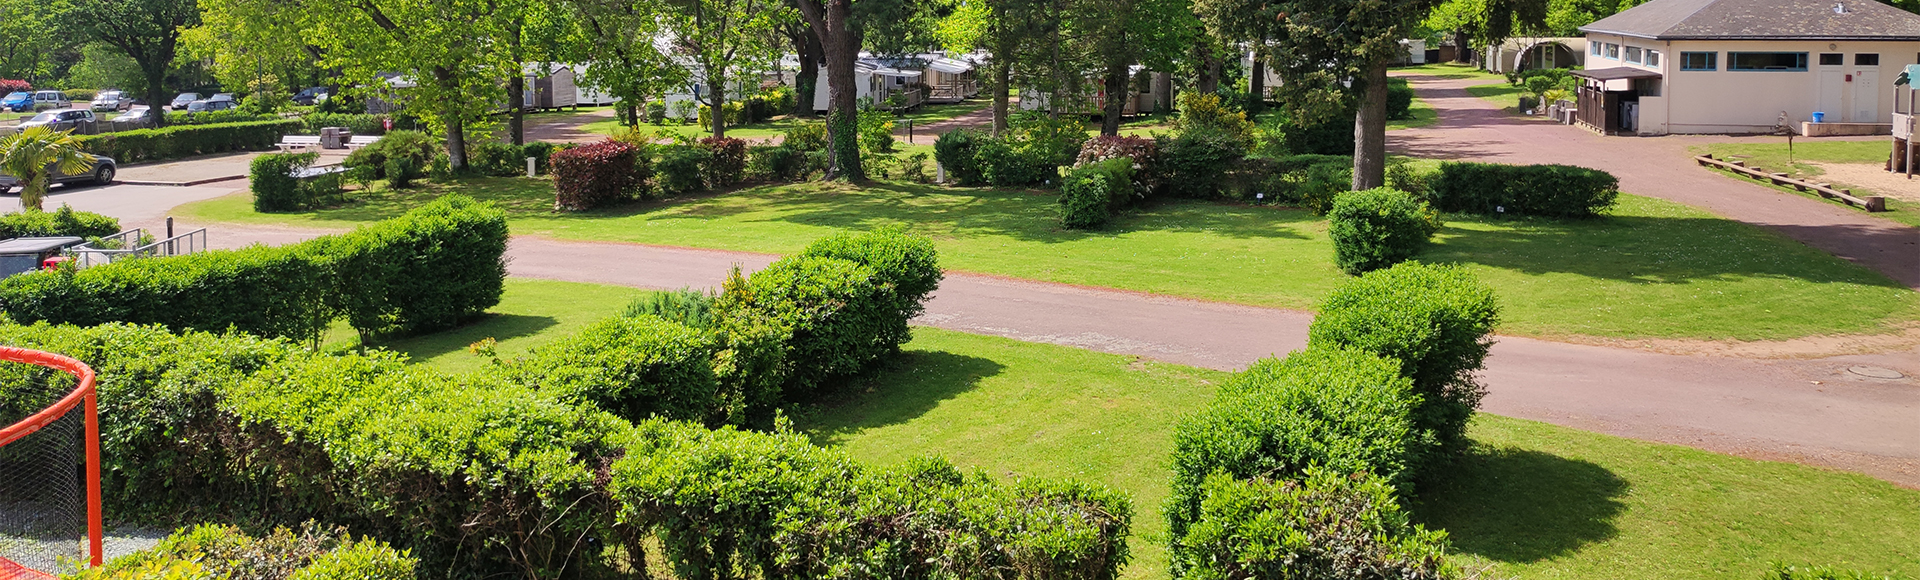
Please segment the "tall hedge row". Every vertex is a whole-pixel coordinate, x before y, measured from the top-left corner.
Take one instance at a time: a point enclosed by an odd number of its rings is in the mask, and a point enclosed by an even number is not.
[[[300,131],[304,124],[298,119],[198,125],[180,125],[76,137],[86,153],[110,157],[121,163],[153,161],[215,153],[272,149],[283,136]]]
[[[1465,443],[1465,428],[1483,392],[1472,377],[1484,360],[1498,312],[1490,290],[1458,269],[1408,262],[1366,274],[1336,290],[1323,305],[1310,330],[1309,348],[1279,361],[1262,360],[1221,387],[1209,407],[1176,425],[1172,494],[1167,505],[1172,573],[1180,579],[1380,578],[1393,579],[1458,578],[1462,573],[1444,561],[1445,534],[1409,525],[1398,503],[1422,471],[1445,466],[1444,455]]]
[[[258,335],[309,339],[317,336],[335,317],[344,317],[364,334],[425,332],[455,325],[497,304],[504,289],[504,254],[507,232],[503,211],[461,196],[448,196],[395,218],[349,232],[290,246],[219,250],[174,257],[128,259],[84,269],[35,272],[0,280],[0,310],[18,322],[44,321],[88,325],[119,321],[212,331],[237,330]]]
[[[1512,165],[1464,162],[1448,162],[1441,165],[1439,174],[1432,183],[1432,198],[1440,210],[1488,215],[1535,215],[1562,218],[1580,218],[1596,216],[1613,206],[1618,196],[1618,179],[1605,171],[1566,165]]]
[[[24,237],[75,236],[86,238],[110,236],[121,231],[118,220],[112,217],[96,213],[73,210],[70,206],[63,204],[59,209],[51,212],[39,211],[28,211],[0,214],[0,240]]]

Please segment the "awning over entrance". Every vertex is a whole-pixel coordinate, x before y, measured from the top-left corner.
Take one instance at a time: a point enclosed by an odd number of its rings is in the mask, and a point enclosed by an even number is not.
[[[1607,69],[1585,70],[1578,70],[1570,71],[1572,75],[1601,81],[1631,79],[1657,79],[1663,76],[1659,73],[1654,71],[1628,67],[1616,67]]]

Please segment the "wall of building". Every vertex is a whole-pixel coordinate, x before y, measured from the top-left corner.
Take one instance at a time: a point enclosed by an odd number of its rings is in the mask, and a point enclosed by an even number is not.
[[[1888,123],[1891,117],[1894,91],[1891,82],[1906,65],[1920,63],[1920,41],[1661,41],[1590,33],[1586,69],[1594,70],[1624,66],[1658,71],[1663,75],[1661,98],[1643,99],[1640,134],[1695,133],[1770,133],[1783,112],[1792,126],[1811,119],[1813,111],[1825,112],[1825,122]],[[1806,71],[1730,71],[1730,52],[1807,52],[1808,64]],[[1715,52],[1715,71],[1681,70],[1683,52]],[[1878,66],[1855,65],[1857,54],[1879,54]],[[1843,65],[1820,65],[1821,54],[1842,54]],[[1647,65],[1646,51],[1659,51],[1659,65]],[[1640,48],[1641,62],[1629,62],[1630,48]],[[1619,46],[1616,56],[1607,46]],[[1603,54],[1593,55],[1591,48],[1598,48]]]

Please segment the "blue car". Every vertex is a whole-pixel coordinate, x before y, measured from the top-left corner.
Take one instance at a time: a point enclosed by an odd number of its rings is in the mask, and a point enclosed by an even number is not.
[[[16,112],[26,112],[32,110],[34,105],[32,93],[28,92],[15,92],[7,95],[3,98],[0,98],[0,109]]]

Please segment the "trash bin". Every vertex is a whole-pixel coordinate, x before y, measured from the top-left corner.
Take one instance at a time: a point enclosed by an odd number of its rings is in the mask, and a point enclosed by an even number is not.
[[[324,149],[345,149],[350,141],[352,136],[350,129],[343,127],[326,127],[321,129],[321,147]]]
[[[1811,114],[1813,123],[1819,123],[1823,122],[1824,117],[1825,113],[1816,111]]]
[[[0,278],[9,277],[16,274],[31,272],[41,268],[47,260],[59,255],[63,249],[84,243],[85,239],[78,237],[26,237],[0,241]]]

